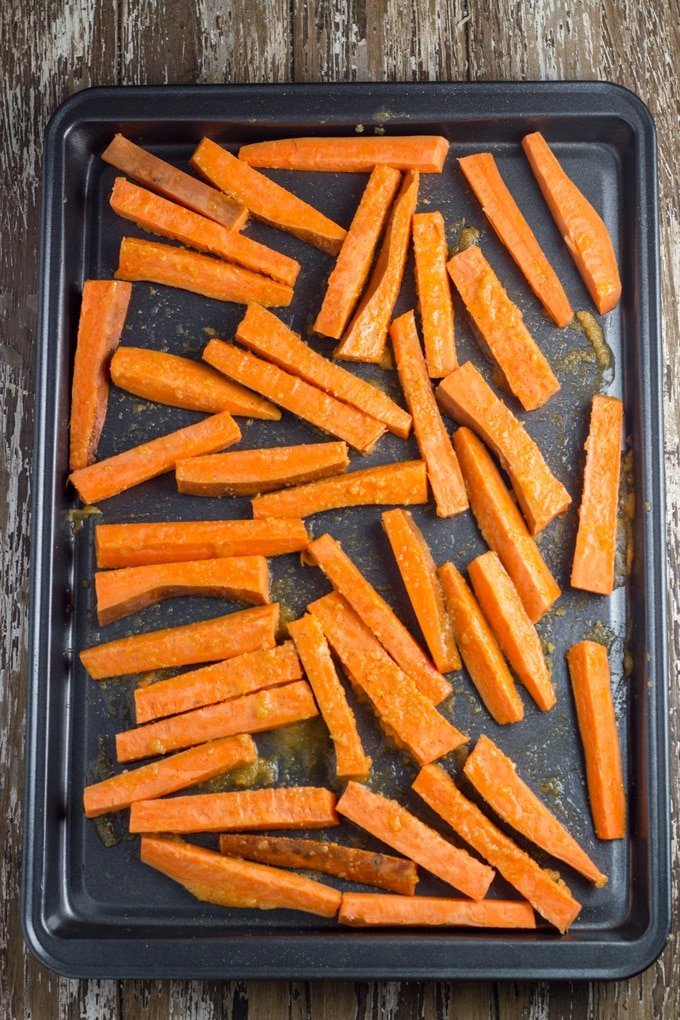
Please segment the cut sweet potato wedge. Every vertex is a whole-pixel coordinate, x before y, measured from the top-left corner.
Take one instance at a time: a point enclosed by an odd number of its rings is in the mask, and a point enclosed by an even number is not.
[[[251,166],[278,169],[356,173],[369,172],[379,165],[384,165],[402,170],[416,170],[426,173],[441,173],[449,147],[448,140],[440,136],[416,135],[412,136],[320,137],[308,137],[273,140],[248,144],[241,147],[238,158]]]
[[[536,925],[533,909],[524,901],[488,900],[475,901],[426,896],[410,897],[381,894],[344,892],[338,917],[339,923],[355,927],[390,926],[425,927],[473,927],[506,929],[511,928],[534,929]]]
[[[440,212],[427,213],[416,213],[413,218],[413,236],[416,280],[424,349],[428,373],[431,378],[443,378],[458,367],[455,344],[454,321],[454,312],[446,265],[448,254],[444,218]]]
[[[179,493],[205,496],[242,495],[254,495],[343,473],[349,465],[347,444],[339,441],[294,446],[241,450],[226,454],[191,458],[178,463],[176,467],[176,479]]]

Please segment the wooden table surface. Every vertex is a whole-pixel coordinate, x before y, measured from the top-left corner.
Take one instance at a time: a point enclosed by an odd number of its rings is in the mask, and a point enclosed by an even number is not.
[[[680,368],[680,194],[675,173],[680,146],[677,69],[680,58],[680,0],[492,0],[476,5],[470,0],[203,0],[6,0],[0,14],[2,61],[0,164],[0,314],[2,318],[0,389],[4,442],[1,461],[2,671],[0,678],[0,885],[0,1020],[202,1018],[327,1018],[492,1018],[625,1017],[629,1020],[680,1016],[680,956],[674,936],[658,962],[633,980],[614,983],[249,983],[75,981],[58,977],[41,967],[24,948],[19,921],[26,646],[31,456],[34,392],[33,370],[42,131],[51,112],[70,93],[91,85],[362,80],[609,79],[634,89],[650,107],[658,126],[661,200],[661,247],[666,373],[665,380],[672,677],[677,681],[680,649],[680,401],[676,368]],[[680,694],[674,683],[671,698],[673,742],[673,815],[678,818],[677,716]],[[676,931],[678,914],[677,859],[674,868]]]

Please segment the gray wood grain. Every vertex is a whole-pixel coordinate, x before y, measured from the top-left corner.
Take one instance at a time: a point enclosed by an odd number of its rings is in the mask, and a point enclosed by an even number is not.
[[[680,5],[678,0],[580,0],[490,0],[482,13],[466,0],[292,0],[36,0],[32,4],[6,3],[0,7],[0,43],[4,78],[0,96],[0,270],[0,409],[4,439],[0,463],[0,560],[2,636],[0,670],[0,1017],[115,1020],[208,1020],[212,1017],[321,1020],[424,1017],[428,1020],[583,1017],[674,1018],[680,1015],[680,958],[674,937],[657,964],[631,981],[594,984],[371,983],[295,982],[244,983],[71,981],[50,975],[25,951],[20,933],[18,900],[21,852],[22,742],[25,703],[27,574],[31,438],[33,407],[33,336],[36,305],[39,180],[42,130],[53,108],[70,93],[87,85],[120,83],[548,78],[607,78],[638,91],[656,118],[659,134],[664,326],[667,368],[665,386],[670,618],[673,680],[680,679],[680,404],[677,376],[680,347],[680,202],[674,178],[680,139],[675,68],[680,58]],[[678,766],[678,683],[673,683],[671,705],[673,732],[673,818],[680,817]],[[674,881],[677,928],[679,866],[676,859]]]

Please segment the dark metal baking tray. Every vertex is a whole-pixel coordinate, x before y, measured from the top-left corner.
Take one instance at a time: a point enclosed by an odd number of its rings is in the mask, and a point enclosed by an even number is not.
[[[73,976],[231,978],[618,978],[642,970],[659,954],[669,931],[670,905],[664,506],[655,134],[651,115],[635,95],[606,83],[488,83],[92,89],[78,94],[56,111],[45,137],[32,540],[31,615],[23,908],[25,938],[40,960],[56,971]],[[138,231],[113,216],[107,200],[115,174],[98,156],[117,130],[182,166],[204,133],[229,146],[256,139],[306,134],[365,133],[443,133],[453,142],[444,174],[422,177],[420,208],[442,209],[449,226],[462,218],[482,229],[482,245],[555,367],[563,389],[546,407],[527,416],[527,426],[578,503],[590,398],[599,387],[624,398],[636,504],[633,571],[610,600],[568,590],[576,510],[553,523],[540,543],[565,591],[558,610],[539,625],[552,657],[559,704],[544,716],[527,700],[524,722],[500,729],[484,712],[465,675],[454,678],[456,723],[474,737],[485,731],[498,741],[611,878],[602,891],[562,869],[584,911],[564,939],[544,925],[532,933],[400,930],[357,931],[295,912],[230,911],[199,903],[164,877],[141,864],[122,817],[111,824],[116,845],[108,848],[80,810],[83,784],[108,773],[114,732],[128,725],[131,679],[96,685],[86,677],[76,653],[97,640],[219,614],[225,605],[200,599],[172,600],[98,631],[93,610],[93,520],[75,534],[68,513],[76,504],[66,482],[70,376],[82,280],[113,275],[121,235]],[[603,374],[591,360],[585,336],[549,324],[488,226],[454,162],[458,155],[490,148],[578,309],[591,305],[517,144],[527,131],[542,130],[608,223],[619,256],[623,283],[622,305],[603,322],[616,370]],[[630,835],[624,842],[600,843],[593,836],[564,652],[572,642],[590,633],[609,641],[630,806]],[[243,308],[141,283],[135,286],[123,341],[197,356],[209,335],[231,336]],[[410,625],[415,625],[379,524],[378,507],[312,517],[313,534],[331,530]],[[178,497],[171,474],[103,503],[101,522],[248,515],[248,502]],[[257,739],[263,758],[279,763],[278,782],[333,783],[331,758],[322,726],[315,722]],[[100,452],[104,456],[197,419],[193,413],[146,404],[113,389]],[[294,239],[253,223],[247,231],[300,259],[303,269],[293,304],[282,317],[304,333],[317,306],[331,260]],[[276,173],[277,178],[343,223],[348,223],[366,177]],[[415,510],[440,563],[450,558],[462,566],[484,548],[470,515],[442,521],[429,506]],[[360,726],[378,763],[375,783],[409,802],[414,766],[386,747],[365,708],[357,706]],[[274,592],[292,615],[327,588],[321,574],[285,556],[274,563]],[[312,441],[313,431],[286,414],[280,423],[246,423],[244,445]],[[415,445],[387,436],[366,464],[414,456]],[[460,309],[457,320],[459,351],[491,375]],[[395,394],[395,374],[364,369]],[[446,894],[446,886],[423,876],[421,890]],[[359,841],[361,835],[344,823],[340,838]],[[414,299],[407,281],[399,307],[409,308]],[[419,815],[446,831],[419,803]]]

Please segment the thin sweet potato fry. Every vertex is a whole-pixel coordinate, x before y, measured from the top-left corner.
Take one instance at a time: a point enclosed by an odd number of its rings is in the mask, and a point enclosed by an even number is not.
[[[596,394],[592,400],[592,405],[589,434],[586,445],[587,455],[584,473],[582,499],[579,511],[579,523],[571,575],[571,586],[598,594],[609,595],[614,590],[617,519],[620,476],[623,404],[616,398]]]
[[[134,692],[136,723],[143,723],[248,694],[258,690],[281,685],[302,678],[302,668],[292,642],[288,641],[278,646],[250,652],[151,684],[137,687]]]
[[[481,440],[469,428],[458,428],[454,434],[453,441],[465,481],[472,510],[483,537],[490,549],[496,552],[515,585],[530,619],[534,623],[546,613],[561,594],[561,590],[549,570],[494,462]]]
[[[94,818],[106,813],[123,810],[137,800],[159,798],[205,781],[238,767],[255,763],[258,757],[255,743],[249,735],[238,735],[209,742],[130,771],[126,771],[95,784],[85,787],[83,801],[86,817]]]
[[[273,306],[289,306],[294,292],[289,286],[235,264],[175,246],[125,236],[121,241],[116,280],[145,281],[185,290],[220,301],[246,304],[251,301]]]
[[[214,414],[227,410],[233,415],[270,420],[279,420],[282,414],[277,407],[256,394],[227,379],[208,366],[192,360],[152,349],[123,347],[116,351],[111,362],[111,379],[118,387],[145,399],[177,407]]]
[[[621,295],[621,282],[611,239],[604,222],[564,170],[540,133],[534,132],[523,139],[522,144],[540,188],[566,244],[600,314],[604,314],[615,307]]]
[[[330,276],[322,305],[313,326],[314,331],[339,341],[345,330],[367,280],[377,245],[401,179],[399,172],[391,167],[378,164],[373,170]]]
[[[72,472],[69,478],[83,503],[90,504],[99,502],[174,469],[177,462],[190,456],[216,452],[238,441],[241,437],[241,431],[229,412],[224,411],[199,422],[130,449],[124,452]]]
[[[413,218],[413,238],[415,262],[415,272],[425,356],[429,378],[443,378],[458,367],[455,344],[454,321],[454,312],[446,265],[448,253],[444,219],[440,212],[427,213],[416,213]]]
[[[437,669],[442,673],[460,669],[462,665],[455,641],[450,618],[446,610],[443,594],[432,554],[421,531],[416,524],[410,512],[399,508],[383,512],[381,521],[388,538],[408,596]]]
[[[269,603],[269,572],[266,557],[232,557],[134,567],[94,573],[98,621],[102,626],[168,598],[189,595],[231,599],[256,605]]]
[[[543,353],[525,325],[521,311],[510,298],[478,246],[473,245],[452,257],[447,267],[468,312],[489,352],[497,363],[510,390],[526,410],[534,410],[542,406],[560,389],[560,385]]]
[[[551,472],[536,444],[505,404],[497,397],[471,362],[467,362],[440,383],[437,389],[437,397],[443,410],[459,423],[475,430],[497,455],[508,474],[531,534],[535,535],[546,527],[554,517],[564,512],[571,503],[571,498],[563,485]]]
[[[246,205],[251,215],[269,225],[293,234],[302,240],[331,255],[337,255],[345,236],[345,230],[308,204],[245,163],[209,139],[204,138],[195,151],[191,159],[192,166],[213,184],[235,200]]]
[[[220,837],[220,852],[225,855],[280,867],[301,868],[332,875],[351,881],[374,886],[407,896],[413,896],[418,880],[417,867],[412,861],[385,854],[372,852],[331,842],[282,836],[227,834]]]
[[[310,540],[302,520],[291,518],[284,520],[234,520],[194,521],[97,525],[95,529],[95,545],[97,565],[100,569],[215,558],[225,556],[245,556],[260,555],[268,557],[302,551]]]
[[[476,558],[469,564],[468,571],[475,595],[504,655],[520,680],[541,710],[546,711],[554,706],[556,698],[550,674],[543,652],[540,639],[523,605],[518,592],[496,553],[491,551]]]
[[[385,425],[356,408],[342,402],[315,386],[271,363],[218,339],[211,339],[203,353],[203,359],[225,375],[261,394],[311,424],[345,441],[362,453],[368,453],[385,431]]]
[[[433,760],[462,745],[468,739],[437,712],[431,701],[420,692],[410,677],[401,670],[369,629],[342,596],[334,592],[310,604],[308,609],[319,621],[326,637],[338,656],[348,677],[359,697],[369,701],[381,727],[396,746],[406,749],[419,764]]]
[[[350,781],[337,804],[337,811],[368,832],[474,900],[484,899],[494,875],[494,871],[472,857],[465,851],[454,846],[396,802],[372,791],[358,782]]]
[[[523,836],[551,855],[563,861],[582,874],[600,888],[606,884],[607,879],[550,810],[536,796],[517,774],[516,766],[486,735],[481,735],[464,765],[464,773],[494,812]]]
[[[411,679],[422,694],[437,705],[451,693],[451,685],[435,668],[413,637],[388,604],[358,569],[336,540],[329,534],[325,534],[309,544],[303,555],[303,559],[316,565],[322,570],[335,589],[342,595],[364,623],[369,627],[388,653]]]
[[[323,788],[297,786],[192,795],[166,799],[138,801],[131,806],[130,832],[164,832],[181,833],[273,829],[320,828],[340,824],[335,810],[336,798],[331,791]]]
[[[273,688],[261,690],[177,715],[116,734],[116,752],[119,763],[158,755],[234,734],[263,732],[315,717],[318,713],[310,688],[306,683],[298,681]]]
[[[404,176],[401,188],[394,202],[386,228],[381,247],[367,288],[359,304],[342,341],[334,353],[334,357],[346,360],[380,363],[385,353],[389,324],[402,282],[406,260],[413,216],[417,201],[419,178],[418,173],[409,171]]]
[[[524,716],[524,707],[512,677],[490,628],[471,591],[460,573],[452,563],[445,563],[438,572],[459,650],[468,672],[484,704],[498,725],[519,722]]]
[[[556,325],[560,327],[566,326],[573,319],[573,311],[560,281],[499,172],[492,153],[479,153],[458,159],[459,165],[481,205],[486,216],[495,232],[522,272],[532,290]]]
[[[279,604],[256,607],[188,625],[142,633],[90,647],[80,653],[81,662],[91,677],[95,680],[198,663],[222,660],[245,652],[274,646],[279,620]]]
[[[414,314],[411,310],[393,321],[390,328],[390,333],[400,381],[413,418],[413,426],[421,455],[427,466],[428,479],[434,495],[438,517],[448,517],[463,512],[469,505],[464,483],[456,455],[444,425],[432,388],[418,337]]]
[[[294,446],[241,450],[230,453],[191,458],[178,463],[176,467],[177,486],[180,493],[206,496],[241,495],[254,495],[343,473],[350,464],[346,442],[339,441]]]
[[[494,900],[475,901],[428,896],[408,897],[394,895],[344,892],[338,920],[342,924],[357,927],[381,926],[434,927],[473,927],[506,929],[511,928],[535,929],[534,909],[524,901]]]
[[[356,408],[382,423],[391,431],[402,438],[407,438],[411,428],[411,416],[396,404],[381,390],[317,353],[273,314],[260,306],[252,304],[248,308],[245,316],[237,328],[236,339],[253,352],[338,399]]]
[[[326,479],[257,497],[252,502],[253,518],[298,518],[333,509],[362,505],[412,505],[426,503],[428,499],[427,476],[424,461],[404,461],[355,471],[333,478]]]
[[[111,208],[120,216],[135,223],[144,230],[180,242],[188,247],[211,254],[294,288],[300,267],[298,262],[239,233],[127,181],[123,178],[116,178],[110,200]]]
[[[416,170],[426,173],[441,173],[449,147],[449,141],[442,136],[413,135],[415,136],[311,137],[272,140],[248,144],[241,147],[238,158],[251,166],[278,169],[361,173],[372,171],[376,166],[384,165],[402,170]]]
[[[105,420],[109,390],[108,368],[111,357],[120,340],[132,291],[131,284],[108,280],[86,280],[83,288],[73,375],[70,426],[70,470],[75,471],[94,463],[98,443]]]
[[[339,679],[322,629],[317,619],[309,614],[288,624],[288,631],[294,642],[307,677],[334,745],[336,758],[336,775],[340,778],[366,778],[370,772],[372,761],[371,757],[365,754],[354,715]]]
[[[613,702],[607,648],[593,641],[581,641],[571,647],[566,655],[568,663],[585,760],[588,789],[592,815],[596,834],[602,840],[622,839],[626,833],[626,796],[622,769],[620,743]]]
[[[492,823],[475,804],[463,796],[446,772],[440,766],[428,765],[421,769],[413,785],[415,792],[438,814],[481,856],[497,869],[504,878],[520,892],[539,914],[564,933],[578,916],[581,906],[572,896],[570,891],[563,881],[541,867],[526,853]]]
[[[236,202],[218,190],[189,175],[133,143],[121,134],[117,134],[102,155],[102,159],[130,177],[146,185],[162,195],[236,232],[244,225],[248,217],[248,211],[245,205]]]
[[[281,908],[299,910],[325,917],[336,917],[343,895],[336,890],[308,878],[262,865],[231,859],[209,850],[180,841],[142,835],[140,852],[142,861],[185,887],[187,891],[199,900],[223,906],[268,909]]]

